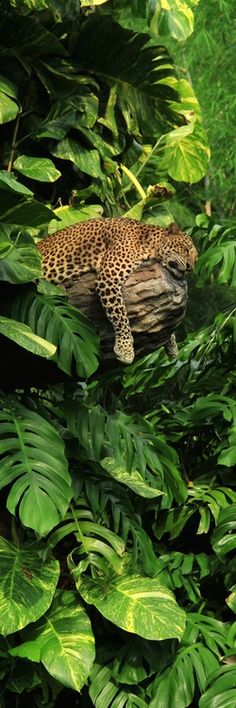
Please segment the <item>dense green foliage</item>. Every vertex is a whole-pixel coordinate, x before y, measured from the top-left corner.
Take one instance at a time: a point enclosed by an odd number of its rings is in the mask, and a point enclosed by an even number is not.
[[[1,285],[0,332],[3,344],[17,347],[12,378],[17,381],[18,354],[28,356],[42,368],[50,359],[63,383],[42,385],[28,368],[16,389],[2,376],[0,424],[0,501],[1,505],[0,568],[0,644],[1,708],[60,708],[68,699],[72,705],[100,708],[169,708],[235,706],[236,568],[236,488],[232,469],[236,462],[236,418],[234,358],[236,335],[236,308],[234,303],[236,231],[230,202],[226,219],[219,225],[204,213],[195,214],[204,175],[208,175],[209,151],[198,102],[191,85],[176,68],[184,45],[190,63],[189,47],[197,44],[204,8],[195,0],[148,1],[74,0],[13,0],[4,4],[0,32],[0,54],[2,59],[0,123],[2,150],[0,178],[0,275]],[[69,304],[63,290],[44,281],[35,240],[66,225],[100,215],[128,215],[166,226],[177,216],[182,227],[189,226],[200,255],[191,284],[187,332],[176,361],[169,363],[162,348],[127,367],[117,366],[106,373],[99,365],[99,340],[89,322]],[[217,150],[210,159],[222,169]],[[198,31],[191,38],[196,10]],[[220,21],[215,10],[214,21],[218,28]],[[220,312],[220,301],[228,306]],[[191,58],[194,76],[198,72]],[[216,298],[217,306],[207,307]]]

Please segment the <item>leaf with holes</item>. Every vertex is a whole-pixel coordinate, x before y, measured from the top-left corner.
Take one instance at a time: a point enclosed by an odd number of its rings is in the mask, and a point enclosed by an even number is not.
[[[51,529],[59,523],[66,513],[72,495],[71,482],[67,467],[67,461],[64,454],[64,444],[59,434],[50,423],[37,413],[27,408],[17,401],[7,398],[2,400],[2,409],[0,413],[0,490],[6,486],[12,485],[7,498],[7,507],[11,514],[16,514],[18,508],[20,519],[23,525],[33,529],[42,536],[47,534]]]
[[[58,366],[69,375],[72,375],[74,365],[78,376],[89,377],[96,369],[98,365],[98,338],[88,320],[74,307],[65,302],[63,297],[57,296],[49,296],[41,294],[30,289],[28,292],[20,295],[14,300],[9,305],[7,314],[19,321],[23,322],[31,327],[34,332],[39,336],[54,344],[57,348],[54,359]]]

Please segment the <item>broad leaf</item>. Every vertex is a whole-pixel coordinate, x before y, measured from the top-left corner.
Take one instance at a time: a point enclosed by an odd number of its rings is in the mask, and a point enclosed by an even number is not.
[[[169,174],[174,180],[192,183],[197,182],[205,175],[207,169],[209,158],[209,150],[205,132],[200,123],[196,121],[195,125],[191,123],[176,129],[167,134],[165,138],[166,147],[165,150],[165,160]]]
[[[85,220],[95,218],[99,218],[102,216],[103,210],[102,206],[99,204],[90,204],[86,205],[82,205],[77,207],[66,205],[58,208],[54,210],[57,220],[52,220],[48,228],[48,233],[50,234],[55,232],[64,228]]]
[[[154,5],[155,9],[150,22],[150,30],[154,35],[158,37],[161,35],[169,35],[169,34],[179,41],[184,41],[193,32],[194,24],[194,17],[191,6],[194,2],[195,6],[200,0],[187,0],[183,1],[175,0],[158,0]]]
[[[8,173],[7,171],[1,170],[0,173],[0,189],[4,189],[5,190],[14,192],[26,196],[26,197],[33,196],[33,192],[30,190],[24,185],[17,181],[14,175]]]
[[[99,154],[96,149],[89,150],[85,148],[76,141],[71,138],[65,137],[63,140],[57,143],[56,147],[51,147],[51,153],[58,158],[65,160],[69,160],[81,171],[95,178],[103,178],[103,173],[101,167]]]
[[[0,316],[0,333],[7,337],[34,354],[48,358],[54,355],[56,351],[56,347],[52,344],[44,339],[36,335],[28,326],[16,321],[15,320]]]
[[[114,458],[106,457],[101,460],[101,464],[104,469],[117,481],[124,484],[137,494],[143,497],[148,498],[154,498],[163,494],[163,491],[152,487],[145,482],[141,475],[136,469],[132,469],[130,472],[126,470],[125,463],[123,466],[117,462]]]
[[[18,296],[9,306],[7,314],[24,323],[30,326],[35,333],[39,336],[54,344],[57,348],[54,359],[60,368],[69,375],[72,374],[74,365],[78,375],[84,377],[89,377],[96,369],[98,365],[98,338],[88,320],[74,307],[65,302],[63,297],[57,296],[52,296],[42,295],[31,290]]]
[[[18,512],[22,524],[33,529],[42,536],[46,534],[59,523],[66,513],[72,494],[70,477],[67,468],[67,461],[64,454],[64,444],[59,434],[54,427],[37,413],[25,407],[16,400],[3,399],[0,415],[0,489],[12,484],[7,500],[7,508],[13,515]]]
[[[222,666],[210,676],[209,686],[205,692],[200,698],[199,703],[199,708],[235,708],[235,697],[236,675],[236,669],[235,665],[230,666]]]
[[[43,561],[39,546],[35,543],[27,544],[21,547],[14,544],[0,537],[0,630],[1,634],[6,635],[18,631],[30,623],[35,621],[44,614],[51,604],[55,591],[59,576],[59,562],[53,557]]]
[[[123,577],[114,576],[110,581],[101,579],[96,581],[84,576],[80,580],[77,587],[85,602],[95,605],[101,614],[114,624],[128,632],[135,633],[147,639],[161,640],[173,637],[181,638],[185,628],[185,612],[178,606],[172,593],[154,578],[149,578],[131,574]]]
[[[95,656],[94,639],[89,618],[83,608],[78,602],[78,598],[74,593],[60,590],[57,594],[49,611],[40,621],[22,634],[23,643],[11,650],[11,655],[29,659],[37,662],[41,661],[48,673],[65,686],[75,690],[79,691],[86,682],[91,670]]]
[[[54,182],[61,176],[61,172],[57,170],[54,164],[51,160],[47,158],[37,157],[32,157],[21,155],[15,161],[13,166],[15,170],[16,170],[27,177],[36,180],[46,182]]]
[[[34,239],[26,232],[21,232],[12,244],[12,248],[5,258],[0,260],[0,280],[16,284],[17,283],[26,283],[42,276],[41,259],[40,254],[35,245]]]
[[[0,217],[0,221],[9,224],[20,226],[38,227],[51,221],[55,216],[52,210],[50,209],[42,203],[32,199],[22,200],[6,206],[3,201],[2,208]]]

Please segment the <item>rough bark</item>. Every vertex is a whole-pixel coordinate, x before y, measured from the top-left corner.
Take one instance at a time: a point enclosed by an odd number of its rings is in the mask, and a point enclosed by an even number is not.
[[[165,269],[156,263],[152,264],[150,262],[141,266],[129,276],[123,288],[123,292],[133,334],[136,353],[143,355],[167,343],[170,336],[181,322],[185,314],[187,299],[187,285],[185,279],[176,279]],[[114,340],[114,334],[113,329],[106,316],[95,290],[95,273],[91,272],[82,275],[71,283],[67,289],[70,303],[81,310],[94,325],[101,338],[101,357],[106,360],[116,358],[113,352]]]

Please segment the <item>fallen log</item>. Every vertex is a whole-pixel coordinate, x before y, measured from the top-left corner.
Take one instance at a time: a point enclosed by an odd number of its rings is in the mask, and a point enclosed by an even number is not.
[[[176,279],[167,270],[157,263],[149,263],[143,264],[128,277],[123,288],[123,293],[133,335],[136,355],[145,355],[163,345],[167,346],[171,335],[182,321],[185,314],[187,301],[187,284],[185,278]],[[115,357],[113,350],[114,342],[114,331],[106,316],[95,290],[96,273],[92,272],[87,272],[76,278],[67,285],[67,293],[69,302],[87,316],[100,336],[101,342],[101,359],[114,361]]]

